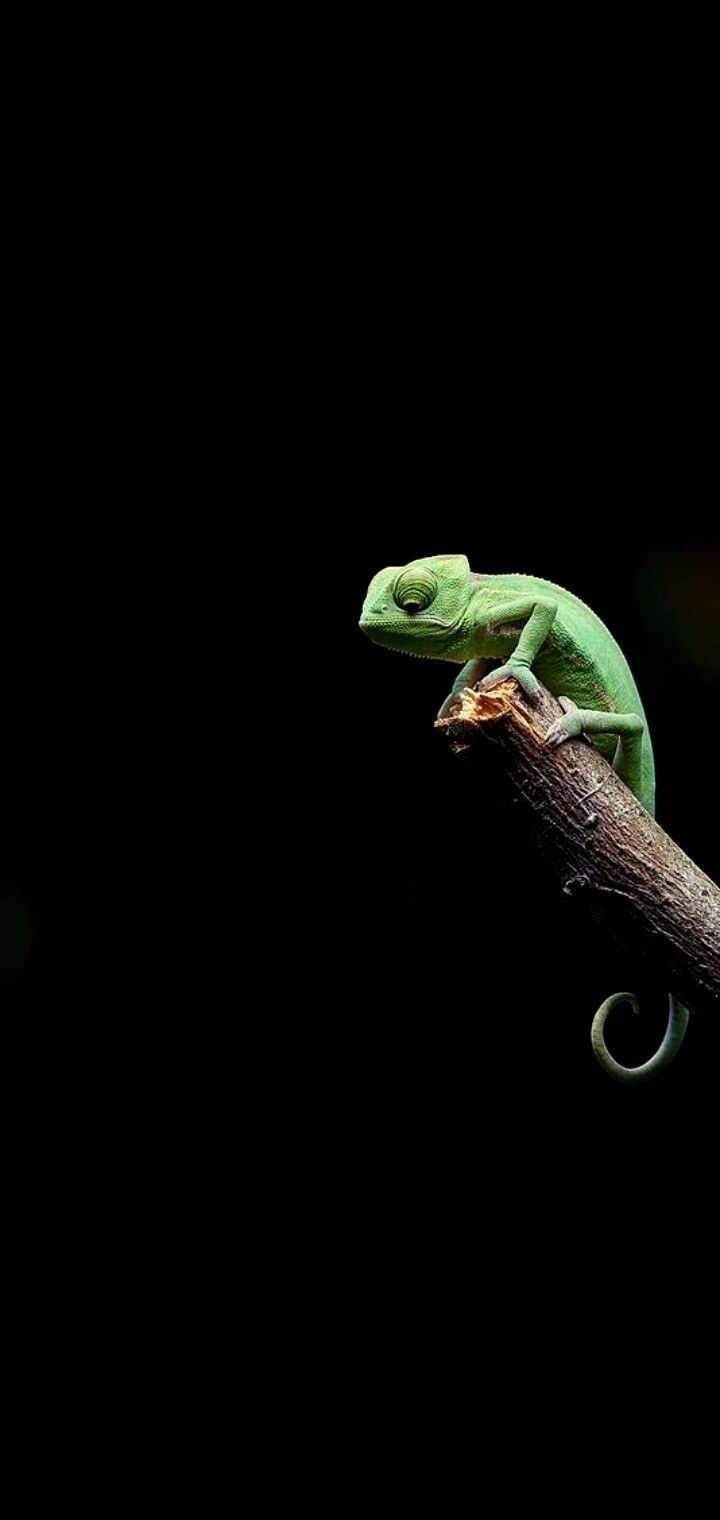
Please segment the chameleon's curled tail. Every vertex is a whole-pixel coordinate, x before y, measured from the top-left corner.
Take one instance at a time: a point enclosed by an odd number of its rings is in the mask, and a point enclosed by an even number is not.
[[[625,1067],[618,1063],[608,1051],[604,1037],[604,1025],[608,1014],[618,1003],[629,1002],[638,1013],[639,1007],[634,994],[623,992],[613,995],[604,1001],[594,1017],[591,1034],[593,1050],[603,1069],[619,1081],[626,1083],[642,1082],[653,1076],[673,1059],[683,1041],[689,1018],[688,1010],[669,995],[669,1018],[663,1041],[653,1056],[647,1062],[635,1067]]]

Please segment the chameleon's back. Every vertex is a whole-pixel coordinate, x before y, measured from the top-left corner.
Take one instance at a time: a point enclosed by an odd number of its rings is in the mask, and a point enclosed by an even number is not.
[[[550,635],[535,659],[534,669],[538,677],[553,694],[569,696],[580,708],[637,714],[645,725],[642,740],[641,783],[634,791],[647,811],[654,815],[655,777],[652,746],[642,702],[629,665],[619,645],[597,614],[570,591],[542,579],[520,575],[481,577],[485,585],[496,581],[499,589],[525,594],[534,590],[557,601],[558,610]],[[609,760],[613,760],[617,741],[614,735],[596,735],[592,740]]]

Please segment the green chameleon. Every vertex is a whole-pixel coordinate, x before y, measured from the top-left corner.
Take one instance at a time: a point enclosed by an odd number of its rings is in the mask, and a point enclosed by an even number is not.
[[[472,573],[465,555],[438,555],[381,570],[370,582],[359,626],[376,643],[412,655],[449,661],[463,665],[438,716],[446,716],[465,687],[490,685],[511,675],[531,702],[537,699],[540,681],[559,699],[564,713],[550,728],[545,741],[554,746],[586,733],[644,807],[654,817],[655,787],[653,752],[642,704],[630,669],[622,651],[599,617],[575,595],[548,581],[524,575],[484,575]],[[649,1060],[638,1067],[623,1067],[610,1055],[604,1040],[604,1023],[613,1006],[627,1000],[638,1010],[633,995],[621,992],[604,1001],[592,1022],[592,1048],[605,1071],[626,1083],[646,1080],[669,1062],[680,1047],[688,1023],[688,1011],[671,996],[668,1024],[661,1046]]]

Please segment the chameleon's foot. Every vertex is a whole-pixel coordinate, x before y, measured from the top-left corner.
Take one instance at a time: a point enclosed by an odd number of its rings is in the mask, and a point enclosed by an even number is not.
[[[486,689],[507,678],[512,678],[518,683],[525,695],[531,702],[536,703],[540,696],[540,684],[530,668],[523,664],[511,660],[495,669],[480,682],[481,686]]]
[[[552,747],[558,747],[569,739],[577,737],[582,733],[581,723],[570,714],[555,721],[545,736],[545,743]]]
[[[577,737],[583,733],[582,719],[577,704],[567,697],[559,696],[557,700],[563,709],[564,717],[553,722],[545,737],[545,742],[552,747],[557,747],[571,738]]]

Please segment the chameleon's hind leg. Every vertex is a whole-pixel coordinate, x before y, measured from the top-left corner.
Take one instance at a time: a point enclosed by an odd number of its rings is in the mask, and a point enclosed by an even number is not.
[[[555,746],[581,734],[617,734],[618,740],[612,766],[620,778],[637,796],[642,784],[642,738],[644,730],[643,720],[636,714],[606,712],[579,708],[567,698],[560,696],[559,700],[564,709],[564,716],[553,724],[545,737],[545,743]]]

